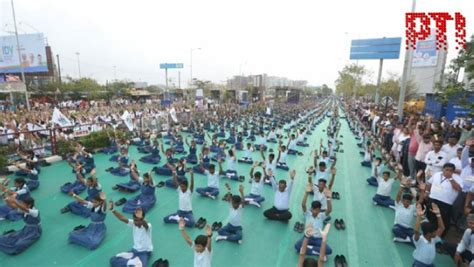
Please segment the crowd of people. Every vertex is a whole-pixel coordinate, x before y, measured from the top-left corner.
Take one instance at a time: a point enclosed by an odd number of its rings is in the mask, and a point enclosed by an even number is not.
[[[163,218],[164,223],[177,224],[185,242],[194,250],[194,266],[212,266],[213,242],[226,241],[244,246],[244,227],[242,218],[248,205],[263,209],[262,216],[268,220],[287,222],[294,217],[290,208],[291,195],[296,190],[294,180],[298,172],[308,176],[300,208],[305,220],[294,225],[294,230],[304,235],[293,244],[299,256],[298,266],[323,266],[334,251],[327,241],[331,225],[332,199],[339,199],[339,193],[331,191],[336,182],[337,154],[343,152],[339,131],[346,122],[357,140],[364,158],[360,168],[372,168],[371,177],[360,182],[377,187],[373,205],[394,209],[395,220],[392,232],[394,241],[414,246],[413,267],[434,266],[437,252],[450,254],[456,263],[466,262],[472,264],[474,217],[471,213],[474,190],[474,133],[470,120],[438,121],[430,116],[408,115],[402,121],[393,113],[381,110],[367,102],[330,97],[296,105],[274,104],[271,108],[262,104],[252,105],[245,109],[233,104],[224,104],[202,110],[176,103],[172,108],[158,108],[156,103],[134,103],[121,100],[108,105],[76,103],[65,103],[60,110],[75,126],[86,124],[96,132],[107,128],[127,127],[121,115],[125,109],[130,113],[134,131],[130,139],[119,139],[110,135],[110,146],[102,149],[101,153],[109,154],[116,167],[96,166],[93,155],[77,142],[75,152],[66,158],[75,175],[75,180],[60,186],[60,191],[71,196],[72,200],[60,211],[91,219],[90,225],[77,227],[69,235],[69,242],[93,250],[99,248],[107,233],[105,218],[110,213],[133,229],[133,246],[131,250],[111,256],[110,266],[148,266],[152,261],[154,267],[170,265],[166,259],[153,260],[152,224],[146,219],[146,215],[156,204],[155,188],[167,186],[177,191],[178,210]],[[50,129],[57,131],[59,138],[73,139],[65,129],[54,124],[51,119],[53,106],[43,106],[31,115],[5,111],[1,116],[8,141],[13,141],[26,164],[17,171],[12,188],[7,188],[8,179],[3,179],[0,189],[4,192],[4,204],[0,206],[0,220],[25,220],[25,226],[21,230],[4,233],[0,238],[0,251],[13,255],[21,253],[41,237],[40,212],[36,209],[32,191],[38,187],[41,168],[37,158],[44,156],[28,143],[41,138],[41,130]],[[216,222],[210,226],[204,217],[195,218],[192,205],[194,194],[212,201],[220,196],[221,190],[225,191],[224,198],[229,204],[229,214],[225,225]],[[128,182],[116,184],[112,189],[124,192],[137,192],[135,197],[121,199],[115,202],[107,201],[107,195],[96,174],[97,168],[105,169],[110,175],[130,177]],[[160,132],[157,123],[147,130],[140,128],[143,118],[165,118],[164,132]],[[288,157],[303,157],[312,159],[310,166],[288,163]],[[309,142],[317,127],[324,127],[325,136],[317,136],[321,140],[317,146]],[[204,234],[192,239],[185,229],[193,227],[205,229]],[[207,180],[207,186],[194,188],[194,175],[203,175]],[[142,174],[137,168],[136,161],[151,165],[151,171]],[[272,187],[272,203],[264,198],[263,187],[267,184]],[[347,266],[347,260],[343,254],[334,257],[336,266]],[[128,150],[135,147],[145,156],[131,159]],[[190,113],[189,119],[183,124],[173,113]],[[249,174],[239,173],[238,166],[245,164],[252,166]],[[461,240],[452,241],[455,229],[465,232]],[[337,218],[333,224],[338,229],[345,229],[345,222]],[[288,172],[288,180],[276,176],[276,169]],[[153,175],[168,177],[166,181],[154,182]],[[238,193],[232,192],[232,183],[239,183]],[[392,188],[399,185],[396,195],[392,200]],[[244,181],[251,183],[249,193],[243,185]],[[41,127],[38,132],[27,134],[36,127]],[[345,153],[359,153],[354,149]],[[309,147],[310,153],[301,153]],[[79,196],[86,191],[87,197]]]

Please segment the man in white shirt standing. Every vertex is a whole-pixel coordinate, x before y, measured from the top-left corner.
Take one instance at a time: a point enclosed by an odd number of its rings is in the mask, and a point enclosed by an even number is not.
[[[428,152],[425,157],[424,161],[427,166],[425,171],[426,175],[428,178],[437,173],[442,171],[442,169],[445,163],[448,162],[446,153],[441,150],[441,149],[443,142],[440,140],[436,140],[433,142],[433,146],[434,150]]]
[[[115,267],[123,267],[136,266],[138,267],[147,266],[153,250],[152,237],[152,225],[145,220],[145,212],[140,207],[136,210],[133,216],[133,220],[129,219],[119,212],[114,209],[113,201],[109,201],[109,205],[110,209],[115,216],[121,221],[132,227],[133,235],[133,246],[132,251],[120,253],[110,259],[110,266]]]
[[[459,175],[454,174],[455,166],[450,163],[446,163],[443,167],[443,171],[436,173],[428,180],[427,189],[427,194],[429,191],[429,200],[433,203],[437,204],[441,212],[446,231],[448,230],[450,225],[452,216],[453,204],[456,199],[458,195],[462,190],[462,186],[463,182]],[[433,217],[433,213],[428,212],[428,217],[432,222],[437,219]]]
[[[461,146],[457,144],[458,142],[458,140],[456,136],[452,135],[448,137],[448,143],[443,145],[441,150],[447,155],[447,161],[448,163],[451,159],[456,157],[458,148],[462,148]]]

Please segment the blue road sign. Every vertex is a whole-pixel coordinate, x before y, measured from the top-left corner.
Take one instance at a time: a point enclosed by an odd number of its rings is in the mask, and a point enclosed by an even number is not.
[[[398,59],[400,54],[401,37],[397,37],[393,38],[366,39],[352,40],[351,44],[350,59],[353,60],[376,59]]]
[[[161,63],[160,65],[160,69],[168,69],[183,68],[183,63]]]

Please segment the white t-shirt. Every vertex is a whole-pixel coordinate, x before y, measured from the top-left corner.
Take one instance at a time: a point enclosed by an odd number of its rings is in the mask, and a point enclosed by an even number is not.
[[[438,172],[431,177],[428,181],[429,184],[431,184],[431,189],[429,197],[443,202],[452,205],[457,197],[459,192],[453,189],[451,182],[447,178],[443,176],[442,172]],[[463,188],[463,182],[459,175],[453,174],[452,178]]]
[[[394,179],[389,179],[386,181],[382,178],[377,178],[378,184],[378,186],[376,194],[383,196],[390,196],[391,194],[392,186],[394,182]]]
[[[402,226],[408,228],[412,228],[412,224],[414,216],[416,210],[416,206],[412,204],[406,208],[403,206],[402,202],[398,202],[396,203],[395,204],[395,219],[394,223]]]
[[[435,244],[441,241],[440,237],[432,238],[431,242],[429,242],[425,239],[423,235],[420,235],[419,240],[414,242],[416,248],[413,253],[413,258],[416,260],[428,265],[434,263],[436,252]]]
[[[308,210],[304,215],[305,215],[306,222],[305,225],[311,224],[313,227],[314,232],[313,237],[320,238],[321,236],[321,230],[323,229],[324,225],[324,221],[326,218],[327,217],[325,213],[324,212],[320,212],[317,217],[313,217],[312,212]]]
[[[152,226],[149,222],[148,225],[148,230],[147,230],[143,227],[139,227],[135,226],[133,220],[129,219],[128,224],[128,226],[132,227],[133,231],[133,243],[134,241],[133,249],[137,250],[138,252],[147,251],[153,251],[152,236]]]
[[[219,188],[219,176],[217,172],[214,172],[214,174],[212,174],[208,171],[206,169],[205,173],[207,177],[208,187],[217,188]]]
[[[256,182],[253,178],[252,180],[250,193],[254,195],[258,195],[259,196],[261,195],[263,191],[264,180],[262,177],[259,182]]]
[[[193,249],[194,253],[194,267],[211,267],[212,257],[212,251],[211,253],[207,248],[207,246],[204,251],[201,253],[196,252],[195,248],[195,244],[193,243],[194,244],[190,247]]]
[[[232,206],[232,204],[230,204],[229,212],[229,216],[228,221],[232,226],[241,226],[242,224],[242,213],[243,209],[242,206],[240,206],[236,209],[235,210]]]
[[[184,211],[192,211],[192,193],[189,188],[183,193],[180,187],[178,187],[177,190],[179,197],[179,210]]]
[[[452,146],[449,144],[444,144],[442,147],[441,151],[443,151],[447,156],[447,161],[448,161],[453,158],[456,157],[457,151],[461,146],[457,145]]]

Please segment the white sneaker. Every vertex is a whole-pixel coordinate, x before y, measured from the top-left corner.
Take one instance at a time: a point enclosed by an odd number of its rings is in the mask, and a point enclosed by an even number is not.
[[[209,196],[208,194],[209,198],[213,199],[214,201],[216,197],[212,195],[209,194]]]
[[[216,242],[223,240],[226,240],[228,238],[226,236],[222,236],[218,235],[215,240],[216,240]]]
[[[242,244],[242,240],[238,240],[238,243],[239,245]]]
[[[374,201],[373,204],[373,205],[377,206],[378,204],[378,203]]]
[[[396,207],[392,205],[391,205],[388,207],[394,210],[396,209]]]
[[[259,204],[259,203],[252,200],[250,200],[249,203],[250,204],[255,206],[259,208],[262,206]]]
[[[407,237],[405,239],[397,237],[396,236],[393,240],[395,242],[408,243],[412,242],[411,241],[409,237]]]

